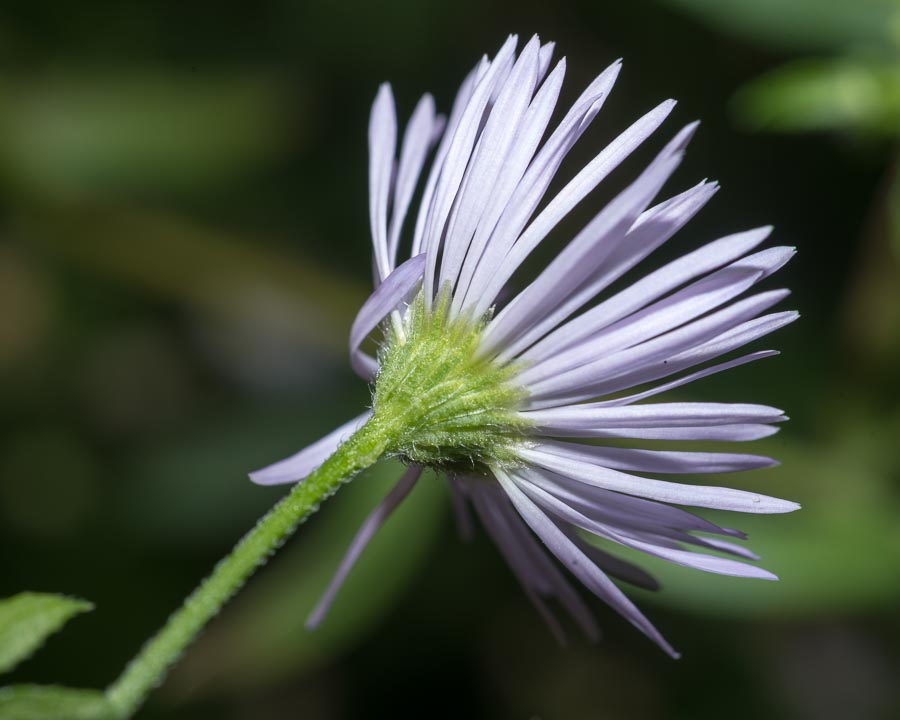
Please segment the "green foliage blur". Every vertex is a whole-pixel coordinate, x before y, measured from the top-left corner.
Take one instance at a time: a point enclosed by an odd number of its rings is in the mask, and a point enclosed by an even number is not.
[[[593,603],[607,636],[596,646],[574,636],[567,648],[558,647],[483,534],[468,546],[457,539],[443,485],[427,477],[367,550],[321,629],[308,634],[302,624],[359,523],[390,485],[399,467],[386,463],[357,479],[321,510],[208,629],[141,714],[141,718],[252,720],[373,718],[852,719],[900,718],[900,372],[900,0],[576,0],[560,3],[277,0],[255,4],[9,1],[0,6],[0,404],[0,598],[27,590],[89,599],[96,607],[37,649],[26,642],[6,666],[25,660],[2,681],[102,688],[246,529],[285,491],[251,486],[245,473],[300,449],[369,402],[368,389],[348,371],[345,336],[371,281],[366,190],[366,122],[378,82],[391,80],[404,118],[427,89],[446,110],[461,77],[483,52],[493,52],[509,32],[540,33],[570,59],[564,102],[618,56],[626,60],[615,93],[562,172],[567,177],[635,117],[669,95],[681,101],[665,132],[698,117],[704,121],[671,191],[711,176],[724,185],[714,202],[659,255],[670,257],[720,235],[772,222],[777,243],[798,246],[800,255],[779,276],[804,318],[769,341],[783,355],[685,388],[679,397],[769,403],[786,409],[793,421],[754,449],[780,458],[782,466],[724,481],[800,501],[805,509],[791,516],[727,518],[751,534],[751,545],[782,579],[777,585],[713,576],[643,560],[662,579],[663,591],[637,598],[685,658],[673,663],[600,603]],[[642,166],[641,153],[584,204],[595,209]],[[62,600],[41,639],[88,606]],[[6,604],[0,608],[0,640],[16,630]],[[97,697],[78,695],[88,714]]]

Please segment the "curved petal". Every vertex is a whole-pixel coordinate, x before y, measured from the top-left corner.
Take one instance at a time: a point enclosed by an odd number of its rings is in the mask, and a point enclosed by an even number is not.
[[[445,283],[455,286],[462,263],[466,256],[477,227],[497,190],[498,180],[507,165],[507,158],[514,145],[518,130],[526,115],[537,81],[540,43],[536,35],[525,46],[502,85],[498,85],[499,93],[485,120],[467,167],[448,222],[440,266],[438,287],[443,287]]]
[[[668,382],[628,396],[596,403],[596,407],[628,405],[680,387],[706,377],[761,359],[778,355],[778,351],[767,350],[754,352],[738,358],[711,366]]]
[[[750,269],[730,268],[707,277],[678,293],[620,320],[611,326],[598,328],[592,335],[573,344],[566,349],[531,365],[518,377],[521,382],[530,385],[583,366],[597,358],[597,348],[602,347],[606,355],[633,347],[694,320],[712,310],[723,306],[762,279],[761,273]],[[527,352],[522,356],[526,363],[532,360]]]
[[[549,345],[551,353],[559,348],[559,343],[552,337],[557,333],[554,329],[602,291],[666,242],[705,206],[718,190],[718,183],[705,181],[690,189],[659,203],[642,213],[619,244],[610,254],[594,277],[590,278],[568,300],[549,312],[542,320],[509,345],[497,357],[501,359],[509,359],[518,356],[527,348],[531,357],[540,358],[539,350],[530,346],[540,344]]]
[[[382,280],[389,272],[387,221],[388,205],[391,193],[397,129],[395,105],[390,85],[384,82],[380,87],[372,107],[369,126],[369,207],[374,256],[378,275]]]
[[[545,427],[538,427],[533,430],[541,435],[551,437],[608,439],[616,438],[621,439],[687,441],[705,441],[744,442],[762,439],[778,433],[779,428],[771,425],[749,423],[711,426],[656,427],[642,428],[608,428],[588,426],[583,428],[560,431]]]
[[[683,550],[665,541],[657,544],[643,540],[636,534],[620,531],[600,523],[593,521],[557,498],[525,481],[519,480],[516,484],[540,506],[575,526],[618,543],[678,564],[712,573],[751,578],[773,580],[778,579],[772,573],[756,566],[734,560]]]
[[[497,84],[513,61],[518,38],[513,34],[506,41],[490,64],[483,76],[476,84],[452,136],[436,187],[425,237],[425,250],[428,261],[424,279],[426,303],[433,296],[436,277],[437,259],[441,249],[441,244],[452,207],[458,195],[465,171],[470,161],[476,140],[480,131],[485,109]]]
[[[437,139],[436,132],[442,126],[442,119],[435,114],[434,100],[431,95],[427,94],[421,98],[414,111],[405,131],[395,184],[391,217],[388,235],[388,267],[391,272],[395,268],[401,230],[428,151]]]
[[[330,608],[337,593],[363,551],[370,541],[412,489],[424,470],[421,466],[415,465],[409,467],[382,501],[365,520],[355,535],[330,583],[306,621],[306,627],[311,630],[319,625]]]
[[[600,548],[585,541],[574,532],[569,532],[569,537],[595,564],[610,575],[634,586],[647,590],[656,591],[660,589],[658,581],[650,574],[641,568],[616,556],[606,552]]]
[[[611,469],[662,474],[706,474],[738,472],[775,466],[777,462],[768,457],[750,454],[673,451],[587,446],[589,455],[599,464]]]
[[[754,341],[795,321],[800,315],[794,311],[773,313],[744,322],[695,347],[677,353],[663,360],[639,366],[627,372],[590,386],[591,393],[587,397],[559,396],[538,404],[533,407],[549,407],[567,405],[577,400],[612,394],[663,378],[719,357]],[[682,379],[624,398],[618,398],[602,402],[609,405],[622,404],[651,396],[668,388],[680,386],[687,378]],[[777,354],[772,351],[762,351],[758,356]],[[708,370],[716,371],[725,367],[726,363]],[[696,372],[696,377],[705,376],[706,370]]]
[[[325,461],[342,443],[367,422],[372,414],[367,411],[341,426],[324,437],[289,457],[248,475],[254,483],[261,485],[271,485],[292,483],[303,479]]]
[[[748,423],[776,423],[786,419],[782,411],[776,408],[762,405],[734,403],[672,402],[611,406],[595,403],[578,404],[548,409],[521,412],[520,416],[538,426],[562,433],[566,430],[669,427],[721,425]]]
[[[599,629],[589,609],[526,527],[501,488],[488,486],[480,479],[477,485],[472,484],[471,493],[474,506],[485,528],[521,585],[526,594],[548,625],[561,644],[565,644],[565,633],[544,599],[555,597],[578,623],[585,635],[595,641],[599,636]]]
[[[375,360],[360,350],[360,346],[365,339],[412,291],[421,277],[425,266],[425,256],[422,254],[408,260],[402,264],[384,280],[361,307],[351,328],[349,347],[352,367],[363,379],[370,380],[374,374],[376,367]]]
[[[443,125],[441,137],[427,179],[419,206],[412,242],[412,255],[418,255],[426,248],[425,231],[432,213],[436,188],[451,141],[474,88],[488,64],[487,57],[481,59],[463,81],[454,100],[449,117]]]
[[[796,511],[800,506],[793,502],[750,492],[727,488],[677,483],[636,476],[601,466],[577,446],[565,443],[543,443],[530,448],[519,448],[517,453],[524,460],[580,482],[613,491],[668,503],[757,514],[775,514]]]
[[[450,474],[446,476],[450,489],[452,510],[456,521],[457,528],[460,538],[464,542],[471,542],[474,538],[474,523],[468,506],[466,494],[466,483],[457,476]]]
[[[474,307],[475,316],[483,314],[491,305],[505,280],[501,281],[496,291],[485,292],[485,288],[493,281],[497,269],[539,205],[563,160],[597,115],[608,96],[621,68],[621,62],[617,61],[599,75],[586,89],[536,153],[506,206],[475,269],[462,305]]]
[[[549,310],[562,302],[606,260],[614,247],[614,239],[625,233],[647,207],[680,163],[684,150],[696,126],[691,124],[678,133],[636,180],[608,204],[548,265],[490,324],[485,332],[483,352],[490,353],[529,329],[536,321],[535,316],[539,308]]]
[[[744,539],[744,534],[739,531],[721,527],[702,517],[683,509],[652,500],[607,490],[592,484],[587,484],[539,467],[518,468],[517,476],[535,486],[539,487],[580,510],[583,514],[618,527],[626,527],[648,533],[667,534],[669,530],[677,530],[680,537],[690,532],[702,532]]]
[[[466,303],[469,287],[476,269],[484,254],[496,244],[496,232],[501,227],[500,222],[510,205],[512,197],[522,183],[548,125],[559,96],[566,68],[564,57],[543,83],[530,104],[519,128],[496,185],[491,189],[489,204],[478,226],[463,265],[454,295],[453,312],[459,314]]]
[[[529,404],[533,408],[559,405],[563,398],[570,403],[577,400],[586,400],[599,395],[595,387],[621,375],[630,374],[643,367],[667,366],[672,356],[691,351],[755,317],[790,294],[785,290],[775,290],[758,294],[732,304],[711,314],[634,346],[601,357],[597,360],[547,379],[531,387],[531,398]]]
[[[502,487],[524,520],[564,566],[592,592],[602,599],[656,643],[670,656],[677,658],[679,655],[650,622],[627,597],[551,520],[522,490],[512,478],[501,470],[495,468],[494,471]]]

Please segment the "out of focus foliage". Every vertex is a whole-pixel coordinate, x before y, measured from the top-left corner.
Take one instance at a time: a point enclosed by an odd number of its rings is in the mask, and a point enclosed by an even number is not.
[[[697,15],[708,23],[727,32],[794,53],[816,53],[808,58],[796,59],[763,74],[740,89],[733,101],[737,120],[748,129],[787,132],[840,131],[852,134],[859,142],[891,145],[893,160],[884,199],[890,236],[896,253],[900,256],[900,75],[900,0],[709,0],[663,0]]]
[[[345,335],[370,282],[365,193],[365,124],[377,83],[392,79],[404,116],[425,89],[446,109],[461,75],[510,31],[540,32],[570,56],[567,100],[614,57],[625,56],[623,76],[572,167],[657,100],[672,93],[681,100],[679,122],[703,115],[704,124],[677,179],[684,187],[711,172],[725,190],[672,244],[671,253],[754,224],[775,223],[779,240],[801,250],[782,277],[805,318],[772,340],[783,356],[683,390],[679,397],[767,402],[784,406],[794,420],[755,450],[781,458],[782,467],[727,481],[801,501],[804,511],[784,518],[734,518],[782,582],[758,584],[654,564],[665,589],[640,601],[687,658],[673,665],[597,603],[608,637],[596,648],[577,639],[561,650],[527,604],[489,542],[458,543],[441,484],[423,482],[362,557],[321,630],[307,634],[302,623],[358,525],[398,471],[389,463],[356,480],[325,507],[211,626],[142,715],[147,718],[418,717],[549,717],[670,718],[884,718],[900,713],[895,681],[900,669],[900,486],[900,383],[900,270],[888,238],[900,238],[900,182],[898,176],[900,13],[896,0],[649,0],[639,3],[380,3],[272,2],[213,11],[157,2],[60,4],[36,0],[0,8],[0,533],[4,547],[0,597],[28,588],[90,597],[98,606],[10,674],[0,707],[28,707],[32,718],[56,698],[102,714],[95,695],[59,689],[41,695],[24,682],[102,687],[246,528],[282,493],[249,485],[246,472],[302,447],[369,402],[367,390],[347,371]],[[786,138],[746,131],[792,130]]]
[[[773,50],[822,53],[838,51],[879,52],[890,53],[896,51],[900,35],[897,0],[781,0],[663,0],[668,4],[693,14],[698,18],[721,30]]]

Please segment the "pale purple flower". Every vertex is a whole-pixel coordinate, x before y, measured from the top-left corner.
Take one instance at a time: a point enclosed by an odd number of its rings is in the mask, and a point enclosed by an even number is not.
[[[747,491],[657,479],[657,475],[724,473],[771,466],[775,461],[758,455],[633,448],[606,441],[748,441],[772,435],[785,417],[781,410],[763,405],[657,401],[655,396],[707,376],[777,353],[767,349],[712,363],[796,319],[796,312],[766,312],[789,294],[783,289],[746,294],[791,259],[793,248],[758,249],[772,229],[767,227],[725,236],[639,277],[614,293],[610,287],[680,230],[715,195],[717,184],[705,181],[653,205],[655,199],[678,166],[697,123],[687,126],[530,281],[520,281],[521,265],[562,219],[661,125],[675,104],[666,100],[633,123],[551,197],[547,191],[564,158],[599,113],[621,69],[617,61],[594,80],[556,124],[550,127],[566,68],[564,58],[551,69],[553,46],[532,38],[517,56],[517,39],[511,36],[492,60],[484,57],[462,83],[447,120],[436,114],[431,95],[422,97],[403,133],[398,156],[395,108],[390,86],[383,84],[376,97],[369,124],[370,206],[376,290],[359,312],[350,334],[351,363],[358,374],[377,385],[379,361],[359,348],[379,326],[401,334],[417,291],[428,309],[442,288],[450,289],[450,317],[485,318],[477,351],[494,365],[515,368],[511,383],[524,391],[514,412],[521,436],[506,447],[514,458],[501,461],[488,455],[470,458],[477,472],[443,465],[461,530],[471,535],[473,509],[534,604],[559,636],[563,634],[547,603],[555,599],[591,638],[598,632],[589,609],[554,560],[673,656],[676,652],[609,577],[654,589],[653,577],[607,551],[622,546],[707,572],[772,580],[776,576],[746,561],[759,559],[739,543],[745,536],[672,505],[756,513],[784,513],[798,508],[797,504]],[[309,624],[317,625],[364,546],[416,484],[424,467],[413,463],[361,528]],[[302,480],[371,416],[364,413],[298,453],[251,476],[260,485]],[[418,188],[421,193],[406,261],[398,264],[405,219]],[[505,305],[497,300],[508,285],[520,288]],[[604,540],[602,550],[586,537]],[[430,169],[420,178],[433,151]]]

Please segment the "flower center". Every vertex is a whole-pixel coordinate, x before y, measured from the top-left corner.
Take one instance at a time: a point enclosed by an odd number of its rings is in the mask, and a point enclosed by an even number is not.
[[[373,395],[374,419],[392,426],[398,439],[390,451],[410,461],[451,471],[481,471],[488,462],[504,464],[515,462],[514,446],[521,442],[529,424],[516,413],[527,393],[512,381],[518,366],[479,357],[478,350],[485,322],[464,316],[450,318],[450,292],[444,289],[431,310],[427,309],[421,291],[408,309],[399,327],[392,325],[379,355],[380,365]]]

